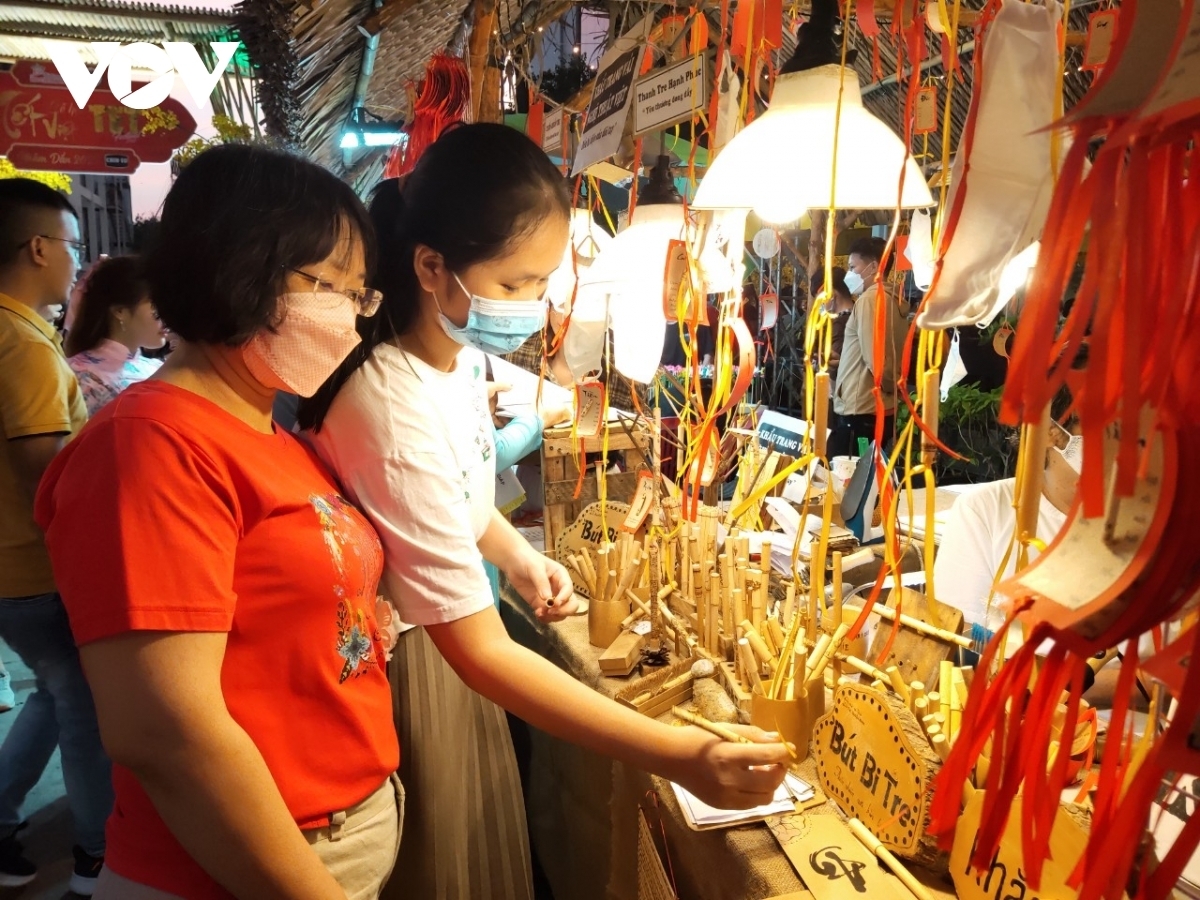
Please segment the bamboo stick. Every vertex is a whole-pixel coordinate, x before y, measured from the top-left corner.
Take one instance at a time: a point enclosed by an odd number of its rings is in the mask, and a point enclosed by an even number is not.
[[[755,629],[759,629],[764,619],[764,612],[762,588],[763,573],[758,569],[749,567],[745,578],[747,597],[750,613],[749,618]]]
[[[709,593],[708,597],[709,613],[707,624],[708,640],[706,646],[709,652],[715,654],[720,653],[719,640],[722,607],[721,600],[720,578],[715,570],[709,573]]]
[[[918,900],[933,900],[932,895],[892,853],[881,842],[858,818],[851,818],[848,822],[849,828],[859,841],[891,871]]]
[[[843,622],[843,605],[842,552],[834,551],[832,556],[833,578],[833,618],[836,625]]]
[[[927,636],[968,649],[972,649],[974,644],[971,638],[934,626],[921,620],[902,613],[899,617],[901,624]],[[881,604],[877,603],[873,605],[872,612],[889,621],[894,621],[896,617],[896,611]],[[861,612],[861,607],[849,607],[856,615]]]
[[[840,645],[850,627],[840,622],[832,637],[828,639],[822,654],[818,656],[816,664],[812,666],[811,673],[806,680],[806,687],[822,678],[825,669],[832,658],[835,651]],[[829,637],[823,633],[822,638]]]
[[[796,586],[794,580],[789,580],[785,588],[785,598],[781,618],[782,625],[790,628],[795,609],[796,591]]]
[[[750,641],[746,637],[738,640],[738,653],[751,690],[756,690],[760,693],[764,692],[760,672],[760,665]]]
[[[596,584],[597,592],[599,599],[607,601],[611,595],[611,591],[616,587],[615,583],[610,587],[609,582],[610,574],[614,574],[610,565],[609,558],[611,551],[611,544],[604,542],[597,551],[596,572],[597,577]]]
[[[949,724],[951,717],[951,699],[954,691],[953,684],[953,662],[944,659],[940,664],[939,669],[939,711]]]
[[[840,654],[842,661],[852,668],[874,680],[888,681],[888,676],[881,670],[863,660],[852,655],[844,654]]]
[[[760,636],[770,652],[773,658],[777,658],[782,653],[782,648],[781,644],[776,643],[774,636],[771,631],[767,626],[767,622],[765,620],[758,628],[758,632]]]
[[[705,589],[707,583],[699,563],[695,562],[691,566],[691,582],[692,590],[691,599],[696,611],[696,632],[701,641],[702,646],[708,647],[704,640],[706,632],[707,616],[707,603]]]
[[[909,687],[904,681],[897,666],[892,666],[885,669],[885,673],[891,686],[899,697],[904,700],[907,705],[910,702],[911,698]]]
[[[767,628],[771,635],[773,643],[778,649],[779,655],[784,652],[786,641],[786,636],[779,622],[776,618],[768,618],[766,621]]]
[[[739,624],[746,619],[746,610],[742,590],[738,587],[734,587],[731,594],[731,605],[734,622]]]
[[[727,741],[737,743],[754,743],[749,739],[744,737],[726,726],[712,722],[701,716],[678,707],[672,707],[672,714],[678,718],[703,729]]]

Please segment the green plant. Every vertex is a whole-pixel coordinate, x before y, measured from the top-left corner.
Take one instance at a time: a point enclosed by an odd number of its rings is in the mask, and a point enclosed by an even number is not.
[[[939,439],[949,448],[965,458],[960,460],[940,452],[933,468],[938,483],[975,483],[993,481],[1014,476],[1017,451],[1017,429],[1001,424],[997,419],[1003,387],[983,392],[976,383],[955,385],[949,390],[947,398],[939,404]],[[903,406],[897,416],[897,427],[902,428],[909,419],[908,407]]]
[[[62,173],[42,171],[26,171],[17,169],[6,157],[0,156],[0,179],[7,178],[26,178],[38,181],[50,187],[68,194],[71,194],[72,182],[70,176]]]

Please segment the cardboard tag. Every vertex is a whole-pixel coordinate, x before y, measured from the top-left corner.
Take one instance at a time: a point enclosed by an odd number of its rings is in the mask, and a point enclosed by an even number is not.
[[[578,412],[576,423],[576,435],[581,438],[593,438],[599,435],[604,419],[604,413],[606,392],[603,384],[598,381],[579,382],[575,386],[575,407]]]
[[[959,900],[992,900],[996,897],[1036,897],[1040,900],[1075,900],[1079,891],[1067,886],[1067,879],[1077,863],[1087,843],[1087,834],[1062,807],[1056,813],[1050,836],[1050,856],[1043,865],[1040,885],[1036,890],[1026,882],[1024,859],[1021,847],[1021,811],[1022,799],[1019,795],[1014,800],[1000,845],[986,870],[977,872],[970,867],[969,860],[977,841],[985,792],[977,791],[968,802],[956,826],[950,862],[952,877]]]
[[[663,298],[663,309],[667,322],[678,322],[680,311],[679,299],[682,290],[683,294],[682,314],[684,321],[691,325],[698,325],[700,305],[695,299],[701,295],[696,274],[696,269],[685,240],[669,240],[664,277]]]
[[[654,478],[651,472],[644,471],[639,474],[636,492],[631,500],[629,514],[620,526],[623,531],[634,533],[641,527],[653,504],[654,496]]]
[[[760,310],[760,331],[767,331],[772,329],[778,320],[779,300],[777,293],[773,290],[762,295],[759,302]]]
[[[818,900],[900,900],[910,897],[897,880],[883,869],[870,851],[850,832],[849,828],[834,815],[793,815],[768,820],[768,826],[805,885]]]
[[[1108,61],[1116,33],[1118,10],[1108,9],[1092,13],[1089,17],[1084,53],[1081,68],[1085,70],[1094,70],[1100,68]]]
[[[917,756],[885,696],[879,691],[855,685],[841,685],[835,690],[832,711],[816,723],[813,737],[819,778],[824,791],[848,816],[860,819],[888,848],[909,855],[917,850],[924,826],[928,777],[926,762]]]
[[[916,95],[913,130],[915,134],[925,134],[934,132],[937,128],[937,88],[931,85],[919,89]]]

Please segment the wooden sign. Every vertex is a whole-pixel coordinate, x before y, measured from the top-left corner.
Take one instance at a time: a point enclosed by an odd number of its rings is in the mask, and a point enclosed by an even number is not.
[[[628,504],[612,501],[593,503],[586,507],[573,523],[563,530],[555,542],[556,559],[566,560],[569,554],[590,551],[594,555],[605,541],[615,544],[619,526],[628,516],[630,508]],[[594,599],[587,587],[575,572],[568,568],[571,573],[576,592],[589,599]]]
[[[786,816],[767,819],[768,826],[802,880],[817,900],[912,900],[908,894],[894,877],[881,868],[875,858],[835,815]]]
[[[932,777],[939,761],[923,737],[914,742],[909,735],[922,735],[919,723],[899,701],[893,703],[887,693],[849,683],[836,688],[831,712],[816,723],[813,737],[819,780],[825,792],[848,816],[860,819],[891,851],[935,866],[939,855],[932,839],[925,839],[926,811]]]
[[[969,799],[956,827],[950,863],[953,882],[960,900],[994,900],[998,898],[1027,898],[1041,900],[1075,900],[1079,891],[1067,886],[1067,879],[1074,868],[1087,843],[1087,832],[1065,807],[1057,810],[1050,836],[1050,857],[1043,866],[1040,886],[1036,888],[1026,882],[1024,861],[1021,846],[1021,796],[1015,798],[1000,845],[986,870],[976,872],[969,864],[970,857],[975,850],[985,793],[979,790]]]
[[[905,682],[919,681],[927,685],[938,684],[941,662],[956,659],[957,645],[924,635],[908,627],[900,626],[885,660],[878,668],[885,669],[896,666]],[[919,592],[906,587],[900,587],[902,613],[957,634],[961,631],[964,618],[960,610],[944,603],[939,605],[942,620],[939,624],[933,621],[925,596]],[[892,635],[892,622],[882,620],[876,627],[867,659],[877,660]],[[887,606],[893,609],[897,606],[896,588],[893,588],[887,599]]]
[[[645,520],[650,511],[653,504],[655,491],[654,476],[651,472],[641,471],[639,475],[637,489],[629,506],[629,513],[620,526],[622,530],[632,533],[637,532]]]

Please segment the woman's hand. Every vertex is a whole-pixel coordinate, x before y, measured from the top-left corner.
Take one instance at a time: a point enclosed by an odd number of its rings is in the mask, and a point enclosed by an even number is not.
[[[661,774],[680,785],[709,805],[719,809],[744,809],[769,803],[784,777],[790,757],[789,748],[780,738],[753,727],[727,726],[755,743],[747,744],[725,741],[693,726],[672,729],[678,733],[672,751],[678,754],[676,761],[660,768]]]
[[[559,621],[577,612],[578,601],[574,597],[573,582],[563,566],[527,545],[527,549],[517,555],[503,571],[510,583],[530,606],[539,620],[545,622]]]

